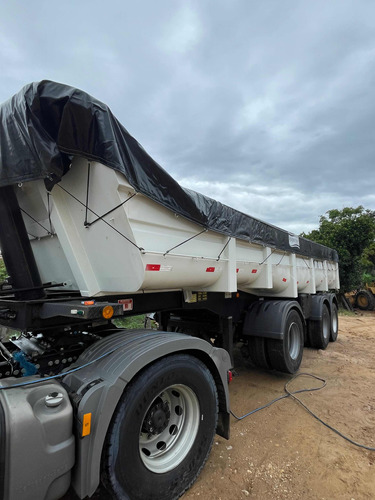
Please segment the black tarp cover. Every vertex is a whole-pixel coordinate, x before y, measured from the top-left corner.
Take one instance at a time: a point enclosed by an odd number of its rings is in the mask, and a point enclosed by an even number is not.
[[[73,156],[79,156],[99,162],[124,174],[130,184],[138,191],[172,211],[206,228],[233,237],[290,252],[334,261],[338,260],[336,251],[302,238],[293,237],[288,232],[249,216],[196,192],[183,188],[157,163],[149,155],[118,121],[107,106],[81,90],[51,81],[43,81],[27,85],[18,93],[0,106],[0,187],[44,178],[48,189],[57,183],[68,169]]]

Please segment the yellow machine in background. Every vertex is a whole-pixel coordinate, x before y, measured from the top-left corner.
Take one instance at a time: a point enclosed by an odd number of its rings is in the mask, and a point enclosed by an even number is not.
[[[362,310],[373,310],[375,306],[375,282],[371,282],[373,283],[365,284],[362,289],[349,292],[344,295],[349,300],[353,307],[357,307]]]

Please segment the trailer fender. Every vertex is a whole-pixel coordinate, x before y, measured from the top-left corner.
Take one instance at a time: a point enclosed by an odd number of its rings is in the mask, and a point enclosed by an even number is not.
[[[310,346],[320,349],[326,349],[329,341],[334,341],[337,339],[338,331],[338,317],[337,313],[338,309],[338,304],[336,296],[334,293],[328,293],[326,294],[319,294],[311,297],[311,313],[308,319],[307,325],[308,337],[308,342]]]
[[[338,302],[337,297],[335,293],[328,293],[330,294],[326,294],[327,300],[328,298],[330,312],[332,313],[332,307],[335,306],[338,310]]]
[[[251,336],[275,339],[276,340],[282,340],[284,335],[284,328],[287,317],[290,311],[294,309],[298,312],[301,318],[304,330],[305,332],[305,319],[300,305],[294,300],[268,300],[254,302],[247,311],[244,323],[243,334],[247,336]]]
[[[227,383],[228,371],[231,366],[229,355],[225,350],[214,347],[204,340],[179,333],[144,330],[123,330],[96,343],[85,351],[70,369],[91,363],[87,366],[64,377],[63,382],[70,395],[76,410],[77,459],[72,483],[77,495],[81,498],[92,495],[98,487],[100,479],[101,455],[108,428],[117,405],[128,383],[144,368],[159,359],[178,352],[188,353],[202,360],[210,370],[217,386],[219,401],[219,418],[217,432],[225,437],[229,437],[229,397]]]
[[[331,306],[333,300],[334,294],[320,294],[311,296],[311,311],[309,319],[313,321],[317,321],[321,320],[322,314],[323,304],[326,304],[330,312]]]

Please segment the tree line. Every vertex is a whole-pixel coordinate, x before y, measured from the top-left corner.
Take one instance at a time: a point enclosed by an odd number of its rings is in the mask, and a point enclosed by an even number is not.
[[[7,273],[4,262],[2,258],[0,258],[0,283],[6,279],[7,275]]]
[[[375,211],[365,209],[362,205],[355,208],[351,207],[346,207],[341,210],[336,209],[330,210],[324,215],[320,217],[319,228],[301,236],[337,250],[339,257],[339,267],[341,291],[346,292],[358,288],[364,283],[375,281]]]

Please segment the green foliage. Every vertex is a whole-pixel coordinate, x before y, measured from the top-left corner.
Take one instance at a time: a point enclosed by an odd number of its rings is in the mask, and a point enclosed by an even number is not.
[[[375,275],[367,272],[363,272],[362,277],[361,283],[363,284],[367,284],[369,285],[375,282]]]
[[[5,280],[8,275],[6,270],[4,262],[2,258],[0,258],[0,283]]]
[[[343,309],[339,309],[338,313],[340,317],[341,316],[347,316],[351,317],[356,316],[356,313],[354,311],[350,311]]]
[[[364,269],[365,273],[363,277],[363,282],[367,283],[375,281],[375,242],[373,242],[368,246],[366,247],[361,257],[361,263]]]
[[[118,328],[133,329],[140,329],[144,328],[145,319],[145,315],[135,315],[137,316],[132,316],[124,318],[118,318],[113,320],[113,322]]]
[[[348,291],[361,285],[362,277],[362,273],[375,264],[375,248],[374,244],[375,232],[375,212],[359,206],[358,208],[346,207],[341,210],[336,209],[328,211],[326,215],[320,217],[320,222],[319,229],[303,235],[307,238],[337,250],[339,256],[340,276],[341,287],[343,291]],[[364,252],[369,249],[367,253]]]

